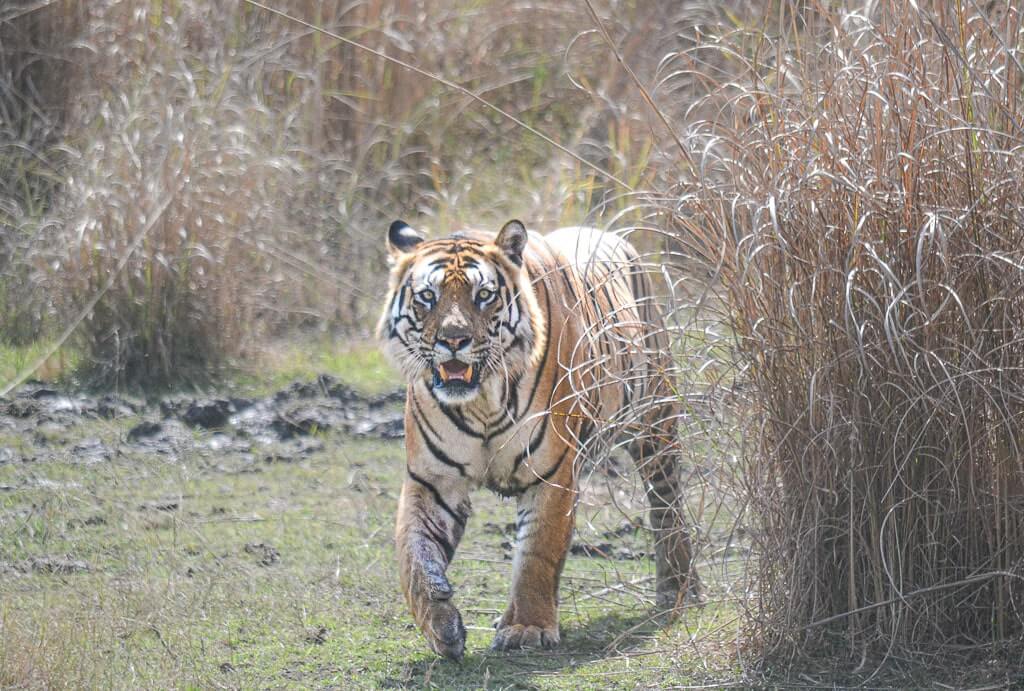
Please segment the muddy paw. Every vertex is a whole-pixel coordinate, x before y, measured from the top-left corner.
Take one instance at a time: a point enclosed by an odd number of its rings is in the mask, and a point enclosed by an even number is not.
[[[459,611],[451,601],[454,592],[444,573],[443,567],[437,563],[427,562],[418,565],[412,574],[410,591],[406,594],[412,606],[414,616],[430,646],[438,654],[456,661],[461,660],[465,649],[466,631]]]
[[[560,638],[557,626],[548,628],[530,625],[512,624],[499,629],[492,644],[492,649],[500,651],[513,650],[521,648],[536,648],[551,649],[558,645]]]
[[[467,634],[460,613],[456,607],[447,601],[435,602],[430,603],[425,621],[424,633],[432,649],[438,654],[452,660],[458,661],[462,659],[464,653]]]

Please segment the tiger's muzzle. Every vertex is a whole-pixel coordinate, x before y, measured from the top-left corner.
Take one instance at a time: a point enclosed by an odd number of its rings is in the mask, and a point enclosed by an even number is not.
[[[469,337],[455,342],[441,338],[434,348],[434,364],[432,368],[433,379],[432,386],[435,392],[444,402],[455,403],[467,401],[475,396],[480,383],[480,378],[483,368],[480,363],[472,361],[469,353],[471,341]]]

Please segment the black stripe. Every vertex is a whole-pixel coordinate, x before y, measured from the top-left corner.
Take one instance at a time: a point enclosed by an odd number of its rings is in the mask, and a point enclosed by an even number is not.
[[[514,414],[518,407],[518,402],[520,375],[516,375],[510,384],[508,397],[504,400],[504,414],[507,415]]]
[[[396,338],[404,344],[402,345],[408,345],[408,342],[402,339],[398,334],[397,325],[403,321],[408,321],[413,331],[417,331],[416,323],[408,315],[403,314],[396,320],[392,322],[392,326],[389,335],[390,338]]]
[[[435,438],[441,439],[441,436],[430,423],[428,419],[425,417],[418,401],[414,394],[411,397],[411,402],[414,408],[414,418],[418,424],[421,420],[426,426],[429,431],[433,434]]]
[[[425,430],[418,415],[414,415],[414,419],[421,435],[428,449],[435,458],[445,465],[456,468],[461,476],[465,478],[465,464],[458,463],[452,459],[443,451],[434,444]]]
[[[484,243],[469,238],[459,233],[454,233],[451,237],[428,241],[421,246],[425,255],[434,252],[442,252],[457,253],[467,248],[474,248],[483,247]]]
[[[419,517],[429,524],[435,532],[443,535],[447,535],[447,526],[442,523],[440,523],[432,516],[425,512],[420,511]],[[463,531],[462,526],[457,524],[453,526],[452,533],[452,538],[456,545],[461,539]]]
[[[392,320],[389,335],[390,338],[394,338],[398,335],[397,331],[397,327],[403,320],[408,321],[414,332],[417,328],[415,321],[407,314],[400,313],[397,319]],[[389,315],[394,309],[394,305],[395,301],[405,302],[404,294],[407,290],[411,290],[410,285],[411,277],[396,292],[389,309]],[[409,343],[401,338],[398,339],[405,345]]]
[[[516,331],[524,316],[518,293],[513,294],[513,292],[507,288],[504,288],[504,296],[507,308],[509,308],[513,302],[519,315],[515,323],[501,321],[498,326],[505,328],[511,335],[515,336]],[[509,310],[511,315],[511,310]]]
[[[537,372],[529,397],[521,413],[519,411],[517,399],[517,406],[514,410],[514,414],[509,422],[500,429],[493,432],[487,435],[487,439],[489,440],[505,432],[518,422],[520,417],[531,407],[544,372],[544,370],[549,354],[549,349],[551,338],[550,323],[545,330],[545,341],[540,364],[538,365]],[[540,283],[544,288],[545,298],[545,316],[550,315],[550,294],[546,285],[542,280]]]
[[[514,414],[515,413],[509,411],[515,411],[518,399],[518,392],[519,376],[517,375],[510,379],[506,377],[503,382],[504,388],[502,396],[502,405],[498,414],[486,424],[489,427],[501,420]]]
[[[389,303],[387,311],[389,315],[394,311],[395,304],[399,299],[405,288],[404,284],[403,286],[398,287],[393,295],[392,299]]]
[[[476,431],[466,424],[461,417],[461,413],[457,418],[457,413],[451,408],[439,400],[436,396],[432,388],[427,390],[429,390],[431,396],[437,404],[440,410],[459,431],[467,435],[477,439],[484,439],[484,435]]]
[[[550,415],[544,415],[543,424],[540,433],[533,438],[528,448],[523,450],[515,459],[512,473],[514,474],[525,459],[535,453],[544,440],[550,419]]]
[[[530,488],[542,482],[546,482],[556,473],[563,463],[568,453],[573,447],[567,444],[555,465],[546,472],[536,478],[525,487]]]
[[[421,524],[423,529],[415,532],[423,537],[437,544],[441,549],[445,557],[447,563],[451,562],[455,553],[455,548],[445,536],[437,533],[433,530],[425,523]]]
[[[623,318],[616,308],[616,304],[612,299],[611,293],[608,288],[608,282],[601,283],[601,289],[607,303],[607,314],[617,322]],[[609,343],[607,335],[603,334],[602,341],[607,342],[608,351],[608,355],[614,355],[617,349]]]
[[[503,276],[499,273],[497,277],[499,292],[502,295],[507,306],[514,302],[516,306],[519,316],[515,324],[503,322],[499,323],[499,328],[503,327],[507,329],[511,335],[515,336],[515,332],[523,318],[524,313],[519,298],[518,290],[514,292],[509,288]]]
[[[578,304],[579,300],[572,286],[570,277],[568,275],[568,269],[564,266],[559,266],[558,269],[567,290],[572,297],[574,302]]]
[[[466,518],[455,511],[445,502],[440,493],[435,486],[428,481],[418,475],[410,469],[407,468],[407,475],[413,480],[430,491],[436,503],[451,516],[454,521],[460,526],[465,526]]]
[[[531,515],[532,510],[524,507],[519,509],[517,512],[515,527],[517,538],[523,526],[526,525],[534,520]]]
[[[484,427],[486,427],[487,423],[485,419],[481,416],[468,411],[464,413],[460,410],[456,412],[462,419],[468,422],[469,421],[475,422]]]

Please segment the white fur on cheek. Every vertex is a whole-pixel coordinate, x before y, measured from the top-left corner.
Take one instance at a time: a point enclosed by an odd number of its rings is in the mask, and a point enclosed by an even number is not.
[[[404,374],[407,380],[411,380],[423,370],[426,364],[418,350],[419,338],[417,332],[422,329],[422,324],[416,323],[416,316],[411,306],[412,290],[404,280],[396,290],[396,298],[392,300],[389,311],[385,312],[387,319],[382,330],[383,342],[382,351],[389,363]]]

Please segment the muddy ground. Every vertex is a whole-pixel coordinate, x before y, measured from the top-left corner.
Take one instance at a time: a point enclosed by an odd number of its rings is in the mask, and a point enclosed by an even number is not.
[[[30,382],[9,399],[0,401],[0,434],[18,437],[14,447],[0,447],[0,463],[27,463],[59,459],[86,465],[111,460],[116,454],[155,453],[170,460],[199,453],[231,456],[235,462],[250,463],[294,460],[324,447],[318,436],[331,431],[340,431],[357,438],[399,439],[403,437],[402,408],[405,393],[401,390],[371,396],[362,394],[326,374],[311,382],[298,382],[269,396],[259,398],[174,396],[152,401],[111,394],[95,396],[68,393],[39,382]],[[80,432],[92,421],[132,420],[124,437],[112,444]]]

